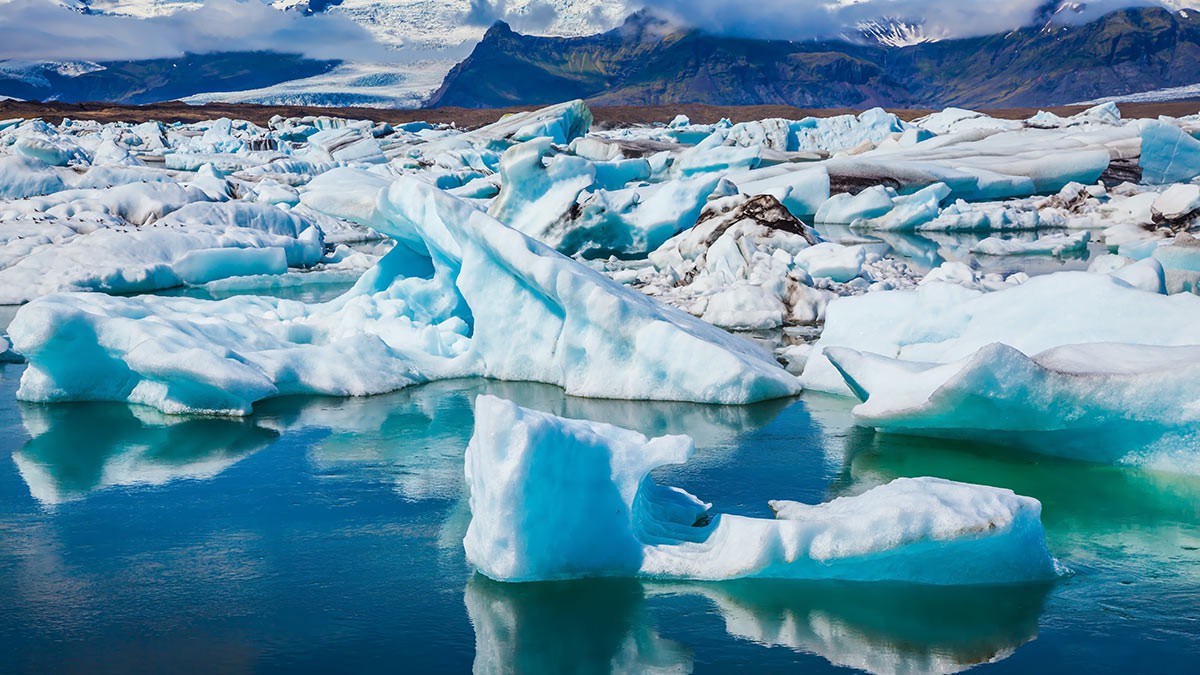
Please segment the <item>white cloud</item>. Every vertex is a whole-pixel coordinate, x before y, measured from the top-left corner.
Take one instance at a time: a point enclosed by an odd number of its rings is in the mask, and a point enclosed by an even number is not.
[[[311,16],[277,10],[257,0],[207,0],[196,8],[144,19],[125,15],[82,14],[45,0],[0,0],[0,59],[109,61],[176,57],[186,53],[205,53],[227,51],[271,51],[302,54],[312,58],[385,62],[396,56],[377,43],[364,28],[344,16],[323,14]]]
[[[720,34],[773,39],[797,40],[836,37],[860,22],[886,17],[923,22],[927,33],[941,37],[967,37],[1004,32],[1028,25],[1060,3],[1053,0],[757,0],[645,0],[642,4],[685,24]],[[1069,22],[1089,21],[1121,7],[1158,4],[1172,5],[1195,4],[1194,0],[1088,0],[1075,3],[1079,7],[1059,13],[1058,20]]]

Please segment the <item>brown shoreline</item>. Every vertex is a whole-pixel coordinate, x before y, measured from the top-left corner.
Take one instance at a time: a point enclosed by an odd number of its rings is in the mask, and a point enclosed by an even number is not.
[[[413,109],[335,108],[218,103],[195,106],[176,101],[139,106],[104,103],[76,103],[0,101],[0,118],[42,118],[56,123],[63,117],[82,120],[141,122],[152,120],[164,122],[193,122],[221,117],[231,117],[264,124],[276,114],[287,117],[313,115],[373,120],[395,124],[420,121],[435,123],[455,123],[461,127],[474,128],[496,120],[508,113],[534,109],[538,106],[490,109],[441,108]],[[735,122],[775,117],[797,119],[808,116],[822,117],[862,111],[857,109],[809,109],[778,105],[742,106],[714,106],[695,104],[649,106],[594,106],[592,111],[597,123],[603,125],[666,122],[678,114],[686,114],[694,123],[712,123],[726,117]],[[1154,103],[1134,103],[1118,104],[1126,118],[1143,118],[1164,115],[1175,117],[1200,113],[1200,100]],[[1038,108],[1009,108],[983,111],[995,117],[1010,119],[1025,119],[1036,113]],[[1062,115],[1069,115],[1084,110],[1087,106],[1056,106],[1044,109]],[[901,109],[892,111],[907,120],[932,112],[927,109]]]
[[[25,101],[0,101],[0,119],[17,118],[40,118],[57,122],[62,118],[139,123],[150,120],[186,123],[224,117],[249,120],[261,125],[276,115],[287,117],[303,117],[307,115],[327,115],[331,117],[374,120],[394,124],[424,121],[431,123],[453,123],[465,127],[483,126],[509,113],[533,109],[539,106],[508,108],[325,108],[294,106],[260,106],[250,103],[211,103],[200,106],[174,101],[136,106],[114,103],[69,103]],[[768,118],[797,119],[863,112],[852,108],[794,108],[790,106],[706,106],[694,103],[684,103],[677,106],[594,106],[592,112],[598,125],[611,125],[665,122],[683,113],[697,124],[711,124],[723,118],[740,121]],[[1200,113],[1200,100],[1157,103],[1118,103],[1125,118],[1157,118],[1159,114],[1174,117]],[[1001,108],[983,111],[997,118],[1024,119],[1038,112],[1038,108]],[[913,119],[929,113],[930,109],[892,109],[903,119]],[[1087,106],[1057,106],[1043,109],[1062,115],[1078,113]]]

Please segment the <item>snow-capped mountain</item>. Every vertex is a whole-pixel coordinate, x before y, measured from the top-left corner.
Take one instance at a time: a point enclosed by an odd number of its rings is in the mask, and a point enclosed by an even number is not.
[[[919,20],[914,21],[888,17],[862,22],[857,25],[855,33],[843,36],[850,41],[859,41],[891,47],[902,47],[937,41],[945,36],[931,33],[927,31],[923,22]]]
[[[566,36],[586,35],[605,31],[620,23],[628,13],[627,2],[608,0],[273,0],[260,0],[282,10],[345,15],[366,28],[379,41],[389,46],[431,49],[446,49],[477,41],[495,20],[505,20],[527,34]],[[205,0],[61,0],[64,5],[85,8],[94,13],[122,14],[140,17],[160,16],[198,7]]]
[[[420,105],[495,21],[504,20],[530,35],[576,36],[600,33],[620,24],[628,12],[625,1],[621,0],[251,0],[264,2],[282,11],[343,16],[365,28],[374,40],[397,53],[394,60],[375,63],[348,61],[331,69],[314,69],[318,74],[238,91],[223,91],[229,87],[188,97],[191,102],[225,101],[299,105],[410,107]],[[141,18],[164,17],[180,12],[198,9],[206,0],[53,0],[68,10],[86,14],[124,15]],[[44,69],[28,62],[7,67],[0,60],[0,89],[5,78],[35,87],[45,84]],[[17,95],[42,96],[22,85]],[[66,76],[61,63],[49,64],[56,73]]]

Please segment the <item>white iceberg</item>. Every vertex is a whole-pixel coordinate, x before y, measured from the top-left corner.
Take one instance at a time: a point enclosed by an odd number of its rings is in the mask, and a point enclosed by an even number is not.
[[[851,393],[839,373],[822,353],[828,347],[844,347],[908,361],[943,364],[968,357],[987,345],[998,341],[1031,355],[1062,345],[1102,342],[1171,346],[1200,344],[1200,298],[1187,294],[1165,296],[1138,288],[1117,276],[1074,272],[1061,272],[1033,278],[995,292],[984,292],[949,283],[927,283],[914,290],[898,290],[837,299],[827,307],[825,329],[805,367],[802,380],[807,388],[847,395]]]
[[[997,237],[987,237],[971,248],[972,253],[995,256],[1028,255],[1051,255],[1078,254],[1086,251],[1092,235],[1086,230],[1077,232],[1053,234],[1040,237],[1033,240],[1009,239]]]
[[[344,297],[314,306],[275,298],[243,296],[216,302],[164,297],[119,298],[95,294],[50,295],[22,307],[8,330],[15,347],[30,361],[17,396],[30,401],[111,400],[145,404],[173,413],[247,414],[256,400],[288,394],[370,395],[434,379],[475,375],[505,380],[547,382],[580,396],[740,404],[797,394],[800,384],[758,347],[626,288],[495,221],[471,205],[417,179],[401,179],[376,199],[386,221],[378,226],[401,242]]]
[[[1143,465],[1162,470],[1189,473],[1200,471],[1200,454],[1196,450],[1200,429],[1200,346],[1153,346],[1130,344],[1099,343],[1061,346],[1029,356],[1008,345],[988,344],[970,357],[942,365],[898,360],[842,348],[826,348],[825,353],[863,403],[854,409],[855,423],[883,431],[983,441],[1018,447],[1029,451],[1091,461]]]
[[[961,584],[1015,583],[1054,578],[1058,570],[1045,545],[1038,501],[1003,490],[930,478],[898,480],[860,495],[813,506],[775,501],[776,520],[709,513],[709,506],[681,489],[657,486],[648,474],[657,466],[684,463],[693,451],[692,440],[684,436],[646,437],[638,433],[605,424],[564,419],[523,408],[498,398],[482,396],[476,402],[476,429],[465,455],[472,518],[463,542],[469,562],[488,577],[506,582],[606,576],[717,580],[751,577]]]

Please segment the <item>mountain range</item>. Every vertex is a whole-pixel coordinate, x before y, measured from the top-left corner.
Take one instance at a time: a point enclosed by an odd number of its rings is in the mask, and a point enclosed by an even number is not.
[[[784,104],[800,107],[940,107],[950,105],[970,107],[1046,106],[1200,84],[1200,13],[1152,7],[1121,9],[1082,26],[1052,22],[1005,33],[964,39],[926,40],[913,25],[876,26],[854,39],[796,42],[727,37],[675,26],[644,12],[632,15],[621,27],[593,36],[566,38],[521,35],[502,22],[494,24],[468,57],[452,69],[428,103],[432,106],[489,107],[542,104],[579,97],[600,105],[653,105],[695,103],[722,105]]]
[[[0,60],[0,96],[36,100],[150,103],[180,98],[190,103],[243,102],[288,105],[403,107],[429,106],[494,107],[539,105],[579,97],[598,105],[781,104],[807,108],[884,106],[891,107],[1011,107],[1044,106],[1122,97],[1144,101],[1200,98],[1200,11],[1156,6],[1119,10],[1087,23],[1079,22],[1100,12],[1079,2],[1048,0],[1027,28],[956,40],[943,22],[897,16],[853,22],[833,31],[828,39],[801,41],[768,40],[688,27],[645,10],[620,19],[634,2],[604,0],[257,0],[285,13],[337,14],[367,29],[369,38],[405,57],[383,62],[361,62],[338,51],[319,59],[286,52],[294,43],[250,51],[232,41],[224,51],[125,61]],[[188,14],[203,0],[53,0],[66,14],[89,16],[163,17]],[[837,0],[850,7],[858,0]],[[1158,0],[1170,4],[1193,0]]]

